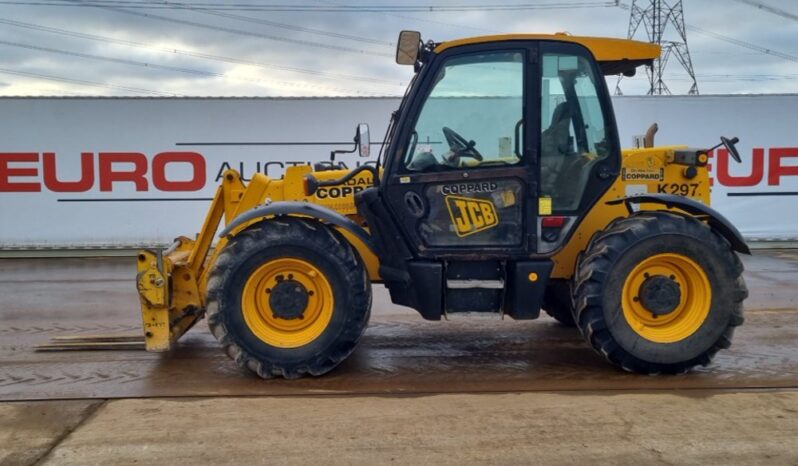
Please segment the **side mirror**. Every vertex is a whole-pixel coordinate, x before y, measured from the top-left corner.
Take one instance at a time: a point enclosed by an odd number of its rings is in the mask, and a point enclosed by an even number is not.
[[[331,162],[334,162],[336,154],[350,154],[357,151],[360,157],[370,157],[370,140],[368,123],[360,123],[357,127],[354,139],[355,147],[350,150],[331,150],[330,157]]]
[[[723,136],[720,136],[721,141],[722,142],[708,149],[707,152],[712,151],[722,146],[727,150],[729,154],[736,162],[741,163],[741,158],[736,146],[739,141],[739,137],[734,137],[730,139]]]
[[[396,63],[402,65],[415,65],[418,58],[420,45],[421,45],[421,36],[420,32],[403,30],[400,33],[397,44],[396,57]]]
[[[741,158],[735,144],[739,142],[739,138],[735,137],[729,139],[725,137],[721,136],[721,140],[722,144],[726,149],[731,156],[737,163],[741,163]]]
[[[358,147],[359,157],[370,157],[370,141],[369,128],[368,124],[364,123],[360,123],[357,128],[356,141]]]

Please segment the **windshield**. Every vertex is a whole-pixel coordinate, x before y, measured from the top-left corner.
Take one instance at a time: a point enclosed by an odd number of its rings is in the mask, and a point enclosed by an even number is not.
[[[519,51],[498,51],[458,55],[448,59],[438,71],[432,88],[415,123],[404,161],[406,168],[412,171],[430,171],[474,167],[482,165],[511,165],[520,162],[520,141],[523,116],[523,94],[524,70],[523,53]]]

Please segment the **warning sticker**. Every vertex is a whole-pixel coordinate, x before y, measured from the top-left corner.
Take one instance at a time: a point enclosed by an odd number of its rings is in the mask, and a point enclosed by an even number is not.
[[[632,196],[642,195],[648,193],[648,186],[644,184],[630,184],[626,186],[625,193],[627,197]]]
[[[540,197],[539,202],[538,215],[552,215],[552,198],[548,197]]]

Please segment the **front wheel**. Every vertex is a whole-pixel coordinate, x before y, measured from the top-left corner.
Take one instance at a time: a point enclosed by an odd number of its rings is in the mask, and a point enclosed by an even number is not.
[[[698,365],[707,365],[718,351],[730,346],[734,328],[743,323],[743,304],[747,291],[742,276],[743,266],[726,241],[697,219],[667,212],[646,212],[617,221],[593,240],[578,264],[574,297],[577,325],[592,347],[608,360],[628,371],[644,373],[682,373]]]
[[[352,353],[367,324],[371,303],[370,283],[362,261],[346,240],[330,228],[316,221],[294,218],[283,218],[262,221],[249,227],[231,239],[219,256],[209,278],[207,308],[209,327],[228,355],[238,363],[264,378],[280,377],[295,378],[308,374],[320,375],[330,371]]]

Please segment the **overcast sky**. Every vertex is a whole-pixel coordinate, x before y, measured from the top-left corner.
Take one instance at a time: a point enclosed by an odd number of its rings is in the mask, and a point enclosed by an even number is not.
[[[187,0],[181,5],[209,4],[216,9],[165,9],[162,1],[128,0],[0,0],[0,95],[136,95],[245,96],[400,95],[413,70],[394,64],[394,45],[400,29],[421,30],[423,38],[438,41],[490,33],[566,31],[576,35],[626,37],[630,11],[602,0],[500,0],[495,2],[468,0],[298,0]],[[684,9],[690,50],[701,94],[750,93],[798,93],[798,2],[791,0],[684,0]],[[368,7],[398,6],[465,6],[468,11],[396,12],[368,12]],[[667,83],[674,94],[686,93],[691,83],[677,61],[670,60]],[[621,83],[624,94],[641,94],[648,90],[644,72]],[[523,5],[533,7],[511,11],[472,10],[477,5]],[[340,11],[270,11],[277,5],[295,5],[302,9],[328,8]],[[83,1],[104,7],[73,6]],[[670,29],[668,39],[679,40],[674,30]],[[357,11],[340,12],[341,6]]]

